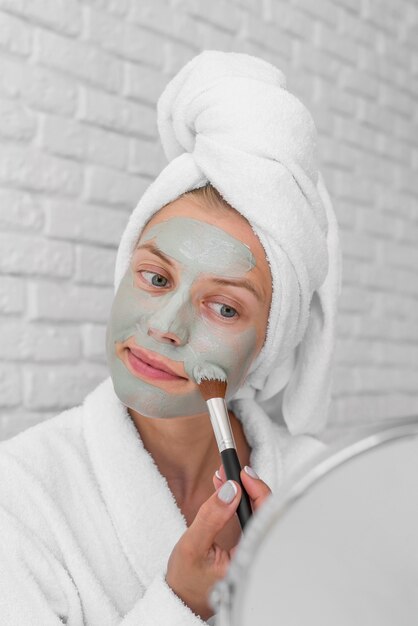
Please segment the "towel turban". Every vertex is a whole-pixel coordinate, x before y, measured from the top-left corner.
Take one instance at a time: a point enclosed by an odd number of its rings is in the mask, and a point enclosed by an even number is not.
[[[206,50],[191,59],[167,84],[157,103],[157,121],[159,133],[168,164],[146,190],[131,215],[118,248],[115,271],[115,292],[128,266],[136,241],[146,221],[163,206],[188,191],[201,187],[210,182],[231,205],[248,220],[263,246],[272,274],[272,299],[264,345],[249,371],[245,383],[230,400],[251,398],[262,404],[281,394],[281,414],[291,434],[316,434],[325,427],[331,398],[337,304],[341,289],[341,257],[337,221],[317,163],[317,132],[312,118],[306,107],[286,89],[286,78],[280,70],[265,60],[243,53]]]

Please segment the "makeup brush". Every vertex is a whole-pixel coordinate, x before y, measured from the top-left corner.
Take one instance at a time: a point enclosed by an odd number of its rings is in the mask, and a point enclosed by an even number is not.
[[[194,368],[193,374],[202,396],[207,404],[214,433],[227,479],[231,479],[235,481],[241,486],[242,496],[236,512],[243,530],[252,513],[250,499],[242,483],[240,476],[241,466],[238,457],[225,399],[227,384],[226,375],[221,368],[208,363],[204,368],[200,365]]]

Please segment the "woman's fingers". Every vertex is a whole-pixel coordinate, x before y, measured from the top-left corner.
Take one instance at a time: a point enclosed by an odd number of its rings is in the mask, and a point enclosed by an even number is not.
[[[266,483],[259,478],[260,477],[255,478],[247,474],[247,472],[242,468],[240,475],[243,485],[251,500],[252,505],[254,512],[258,509],[272,493],[271,490]],[[225,482],[226,478],[225,472],[222,464],[217,473],[221,476],[221,480],[214,473],[213,480],[215,489],[217,489]]]
[[[227,481],[213,495],[201,505],[192,523],[183,534],[173,549],[168,561],[165,580],[177,596],[205,621],[214,613],[208,601],[210,591],[216,582],[223,579],[226,575],[230,564],[230,553],[215,542],[215,538],[235,514],[241,495],[241,486],[234,481]]]
[[[229,480],[229,485],[225,484],[224,489],[215,493],[207,500],[202,504],[190,526],[188,528],[184,536],[187,537],[188,546],[193,553],[204,555],[208,552],[214,542],[216,537],[234,515],[239,503],[241,495],[241,488],[239,484]]]
[[[226,480],[225,473],[223,467],[221,465],[223,472],[221,475],[219,467],[213,475],[213,482],[215,489],[217,489],[222,486],[222,485]]]
[[[258,509],[272,493],[271,490],[266,483],[259,478],[255,478],[247,474],[245,470],[243,469],[240,474],[241,480],[243,484],[244,488],[248,494],[250,498],[254,511],[258,510]]]

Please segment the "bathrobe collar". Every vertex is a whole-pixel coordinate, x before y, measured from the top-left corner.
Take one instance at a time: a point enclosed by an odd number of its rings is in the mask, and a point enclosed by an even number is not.
[[[152,456],[145,448],[138,432],[126,408],[116,395],[110,376],[85,398],[83,426],[86,444],[94,473],[126,557],[142,582],[148,586],[156,574],[165,571],[172,549],[187,528],[187,523],[164,476],[160,472]],[[282,459],[278,444],[277,429],[265,412],[253,400],[240,400],[234,404],[233,411],[242,424],[246,438],[251,448],[251,465],[259,475],[270,487],[274,493],[282,481],[283,474]]]

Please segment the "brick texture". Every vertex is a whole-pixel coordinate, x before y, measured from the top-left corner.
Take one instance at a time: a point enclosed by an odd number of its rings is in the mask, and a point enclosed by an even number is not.
[[[105,330],[113,296],[113,273],[117,246],[130,213],[145,189],[166,164],[156,128],[156,102],[167,81],[189,60],[203,49],[233,50],[261,56],[280,67],[288,76],[288,86],[311,110],[319,132],[319,158],[340,225],[344,263],[331,413],[324,439],[331,439],[349,430],[418,413],[418,175],[418,46],[418,5],[412,0],[291,0],[218,0],[202,3],[191,0],[160,0],[141,2],[130,0],[0,0],[0,439],[8,437],[78,403],[108,373],[105,356]]]

